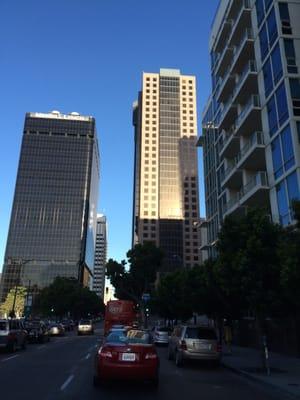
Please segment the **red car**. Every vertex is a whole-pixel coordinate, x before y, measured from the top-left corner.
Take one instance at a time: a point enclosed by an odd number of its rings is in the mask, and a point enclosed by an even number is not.
[[[116,379],[123,380],[131,380],[150,381],[154,386],[158,386],[159,380],[159,359],[155,347],[151,341],[151,337],[148,331],[131,329],[125,334],[122,332],[110,333],[107,337],[105,341],[99,349],[95,361],[95,366],[94,385],[96,386],[103,382]]]

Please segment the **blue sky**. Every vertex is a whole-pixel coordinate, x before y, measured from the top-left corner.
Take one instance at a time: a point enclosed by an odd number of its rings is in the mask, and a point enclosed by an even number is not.
[[[198,120],[200,124],[202,110],[210,91],[210,81],[208,43],[211,22],[217,8],[218,0],[31,0],[21,1],[1,0],[0,7],[0,111],[0,271],[2,266],[15,185],[25,112],[30,111],[46,112],[57,109],[65,113],[76,111],[84,115],[93,115],[96,119],[100,147],[101,167],[99,210],[107,215],[109,230],[109,258],[123,259],[131,244],[132,189],[133,181],[133,151],[132,104],[141,85],[141,72],[158,72],[160,68],[179,68],[182,73],[196,75],[198,92]],[[201,191],[201,215],[205,214],[204,205],[202,159],[199,159]]]

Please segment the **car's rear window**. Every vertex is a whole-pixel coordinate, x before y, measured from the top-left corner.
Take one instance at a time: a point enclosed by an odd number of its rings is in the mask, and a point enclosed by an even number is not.
[[[126,342],[127,338],[125,334],[125,333],[119,331],[119,332],[110,333],[106,338],[106,342],[121,343],[122,343]]]
[[[129,330],[127,333],[127,342],[133,344],[147,344],[151,343],[151,341],[149,333],[144,331],[134,330]]]
[[[155,329],[159,332],[169,332],[172,330],[170,328],[166,327],[158,327]]]
[[[91,322],[90,320],[81,320],[80,323],[81,325],[86,324],[88,325],[92,323]]]
[[[198,339],[209,339],[213,340],[217,339],[215,331],[213,329],[203,328],[187,328],[185,336],[185,338]]]
[[[0,321],[0,330],[5,331],[7,330],[8,325],[6,321]]]

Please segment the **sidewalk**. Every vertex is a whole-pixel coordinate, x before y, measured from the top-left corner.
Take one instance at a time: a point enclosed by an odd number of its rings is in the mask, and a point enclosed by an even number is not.
[[[223,366],[250,379],[272,387],[295,398],[300,398],[300,358],[296,358],[275,353],[269,353],[269,362],[271,370],[270,377],[261,371],[261,363],[260,352],[256,349],[248,348],[244,347],[232,346],[232,353],[229,354],[224,344],[224,349],[222,361]]]

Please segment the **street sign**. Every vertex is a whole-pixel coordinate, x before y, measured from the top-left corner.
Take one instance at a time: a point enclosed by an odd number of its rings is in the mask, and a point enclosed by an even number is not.
[[[146,302],[150,300],[150,294],[148,293],[144,293],[142,296],[142,300]]]

